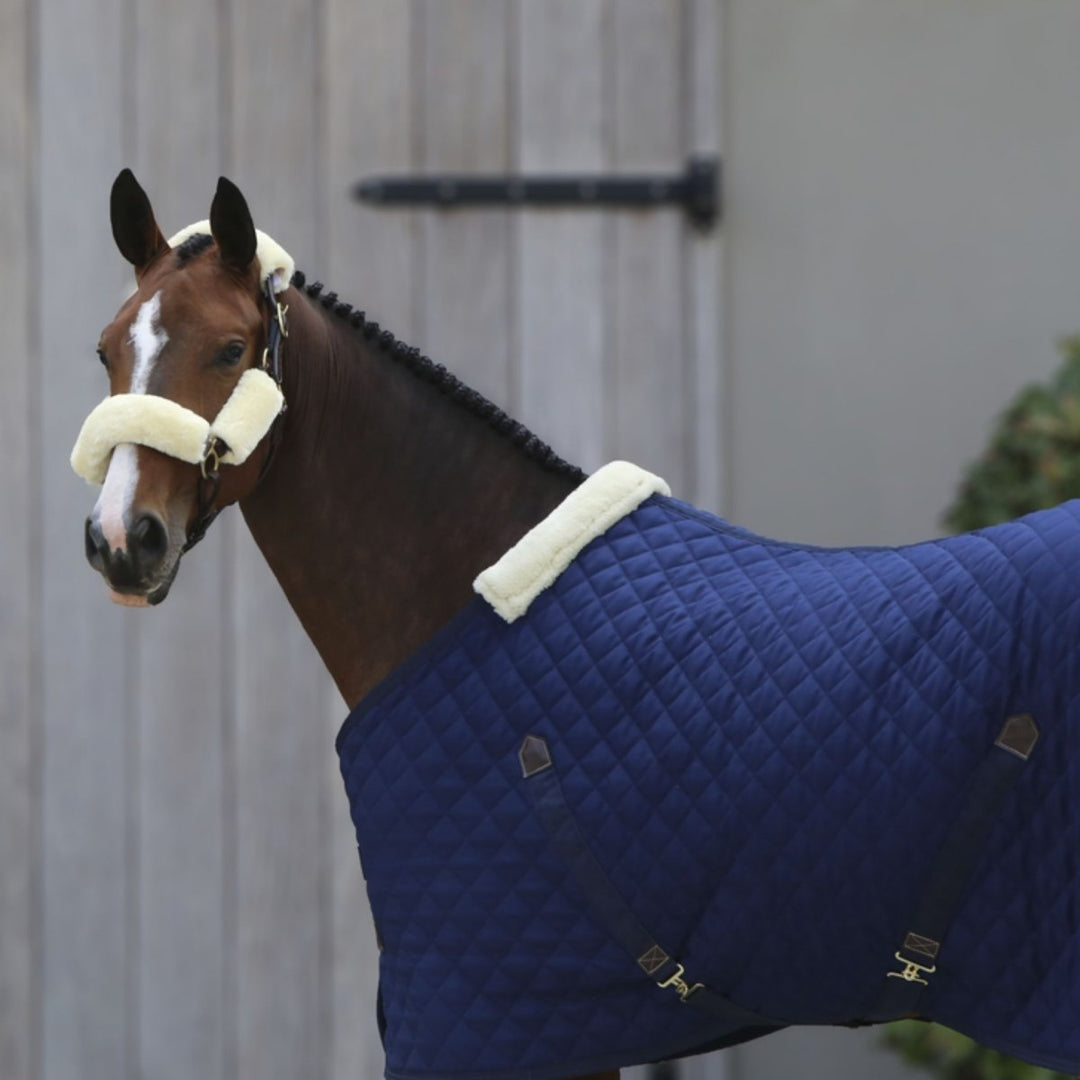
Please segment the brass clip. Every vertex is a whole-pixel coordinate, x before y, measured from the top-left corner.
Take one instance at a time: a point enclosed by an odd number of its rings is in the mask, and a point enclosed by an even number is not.
[[[918,983],[924,985],[929,985],[928,980],[920,977],[921,974],[930,975],[936,971],[936,965],[930,966],[925,966],[904,957],[898,950],[894,955],[904,966],[902,971],[891,971],[887,973],[887,977],[901,978],[910,983]]]
[[[200,465],[201,476],[205,479],[210,479],[219,473],[221,455],[218,449],[218,439],[215,437],[210,439],[205,449]]]
[[[276,317],[282,337],[287,339],[288,333],[285,317],[288,311],[288,305],[282,305],[280,301],[276,301]]]
[[[697,990],[704,988],[703,983],[688,984],[683,978],[685,971],[683,965],[677,963],[677,971],[665,981],[656,982],[660,988],[673,988],[684,1004]]]

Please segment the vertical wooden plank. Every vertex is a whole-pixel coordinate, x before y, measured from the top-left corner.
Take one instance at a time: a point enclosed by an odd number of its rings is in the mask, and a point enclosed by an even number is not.
[[[604,270],[602,252],[603,223],[600,212],[528,210],[518,217],[518,273],[521,418],[562,455],[589,470],[598,467],[604,459]],[[605,7],[601,0],[549,0],[543,4],[520,1],[517,8],[519,71],[519,163],[522,171],[599,171],[605,166],[602,45]]]
[[[413,341],[411,289],[414,278],[413,238],[416,228],[415,215],[373,210],[348,199],[348,186],[360,177],[386,171],[411,171],[414,166],[414,111],[413,14],[411,5],[395,0],[328,0],[326,43],[327,173],[324,199],[326,258],[317,271],[342,298],[362,308],[405,340]],[[380,1076],[385,1063],[375,1021],[378,951],[356,847],[356,839],[332,742],[346,712],[336,688],[328,686],[324,740],[326,797],[329,810],[325,850],[331,914],[328,937],[329,1021],[328,1076],[338,1080]]]
[[[314,265],[317,244],[321,132],[323,121],[321,53],[319,45],[324,15],[324,0],[312,3],[290,0],[276,7],[272,18],[257,0],[231,0],[232,61],[230,65],[231,143],[233,177],[247,196],[257,223],[281,241],[301,267]]]
[[[727,450],[731,435],[727,422],[729,377],[724,346],[723,228],[720,222],[709,232],[687,230],[686,253],[686,325],[691,358],[694,438],[690,448],[694,460],[692,498],[699,506],[723,513],[727,512]],[[686,97],[684,123],[689,153],[721,155],[722,147],[722,6],[725,0],[686,0],[683,49],[686,57]],[[737,1049],[692,1059],[679,1067],[687,1080],[726,1080],[737,1072]]]
[[[610,450],[613,456],[626,457],[664,476],[676,491],[687,491],[689,476],[688,450],[692,437],[688,390],[688,364],[683,306],[683,218],[674,210],[618,213],[606,260],[611,286],[612,347],[608,359],[607,377],[611,404]],[[613,92],[612,165],[619,171],[677,172],[684,158],[682,0],[621,0],[612,4]]]
[[[323,856],[327,743],[322,705],[326,677],[318,658],[246,531],[240,534],[231,571],[236,583],[231,652],[234,660],[236,851],[236,1021],[235,1076],[268,1080],[325,1075],[324,1009],[325,1005]],[[277,238],[304,268],[318,265],[321,52],[320,33],[326,6],[293,0],[275,6],[272,18],[259,0],[233,0],[231,77],[233,174],[247,197],[257,224]]]
[[[325,276],[330,286],[345,300],[362,309],[407,341],[414,333],[409,285],[414,279],[415,214],[376,209],[350,199],[349,188],[358,179],[381,172],[411,172],[415,166],[414,103],[418,78],[413,56],[414,16],[410,4],[394,0],[328,0],[325,64],[327,137],[324,204],[326,245],[324,266],[309,268],[313,277]]]
[[[133,1023],[137,1025],[138,1075],[165,1079],[194,1077],[225,1080],[225,1039],[223,757],[225,627],[224,529],[217,529],[185,560],[168,600],[139,626],[134,720],[139,726],[136,784],[136,872],[138,876],[138,930]],[[189,0],[188,4],[135,7],[136,50],[134,56],[135,167],[166,234],[207,215],[218,172],[221,110],[219,35],[206,31],[217,23],[217,0]]]
[[[692,464],[690,497],[698,506],[726,514],[729,431],[727,420],[729,377],[724,346],[723,225],[719,221],[710,231],[687,229],[685,247],[685,324],[690,357],[692,438],[689,448]],[[684,0],[683,53],[685,58],[683,127],[688,153],[722,155],[723,138],[722,61],[723,0]],[[738,1048],[695,1058],[679,1064],[679,1080],[727,1080],[738,1072]]]
[[[36,111],[29,80],[30,17],[28,0],[0,5],[0,236],[4,237],[5,257],[0,264],[0,293],[5,299],[5,331],[0,342],[0,490],[6,511],[4,527],[0,532],[0,746],[0,889],[0,1059],[7,1074],[17,1077],[36,1077],[40,1008],[34,884],[37,850],[37,801],[40,791],[35,739],[36,702],[33,681],[37,663],[36,626],[32,613],[38,582],[35,550],[40,537],[36,502],[40,480],[30,450],[37,441],[35,376],[38,364],[31,327],[31,274],[33,269],[31,127]]]
[[[726,513],[728,455],[727,450],[731,433],[727,418],[729,377],[724,346],[723,227],[721,220],[709,230],[687,229],[685,260],[686,325],[691,359],[692,420],[694,436],[690,449],[693,460],[691,497],[700,507]],[[722,156],[721,0],[685,0],[684,41],[686,92],[684,126],[689,153]]]
[[[417,9],[423,78],[419,140],[422,167],[429,172],[506,172],[509,164],[509,107],[507,91],[508,5],[502,0],[459,0],[452,4],[420,0]],[[422,220],[423,267],[420,333],[421,347],[483,393],[505,406],[510,397],[510,217],[504,210],[426,211]]]
[[[85,413],[108,391],[92,351],[101,327],[118,307],[128,277],[110,239],[107,193],[123,157],[124,3],[120,0],[43,0],[39,7],[40,195],[41,230],[39,328],[43,393],[36,455],[42,466],[42,582],[40,593],[43,731],[43,997],[42,1074],[53,1080],[116,1080],[129,1074],[127,1007],[129,908],[127,809],[129,771],[127,654],[136,613],[112,608],[82,555],[81,525],[94,500],[94,492],[72,474],[66,458]]]

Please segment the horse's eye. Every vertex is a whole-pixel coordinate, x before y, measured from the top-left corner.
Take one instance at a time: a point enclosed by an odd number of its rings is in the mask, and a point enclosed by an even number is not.
[[[235,341],[230,343],[221,350],[216,358],[216,363],[223,366],[235,366],[243,357],[245,350],[245,346],[243,342]]]
[[[107,357],[103,348],[99,347],[97,349],[97,356],[103,367],[107,370],[109,366]]]

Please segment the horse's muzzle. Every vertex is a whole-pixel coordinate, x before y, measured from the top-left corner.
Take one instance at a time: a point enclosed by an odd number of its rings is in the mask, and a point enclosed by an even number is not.
[[[126,597],[135,600],[144,599],[152,604],[164,599],[174,575],[165,566],[169,551],[169,539],[167,527],[155,513],[141,512],[126,533],[126,549],[112,548],[95,516],[87,517],[85,525],[85,552],[89,564],[102,575],[111,588],[115,598],[122,603]]]

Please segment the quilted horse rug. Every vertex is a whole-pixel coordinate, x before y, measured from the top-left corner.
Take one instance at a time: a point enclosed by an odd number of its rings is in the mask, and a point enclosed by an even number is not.
[[[380,1014],[389,1078],[559,1078],[720,1048],[789,1024],[859,1024],[910,1015],[938,1020],[992,1047],[1062,1071],[1080,1071],[1080,502],[967,535],[897,548],[822,549],[761,538],[667,496],[663,482],[623,462],[599,471],[477,581],[478,598],[352,711],[337,744],[381,946]]]

